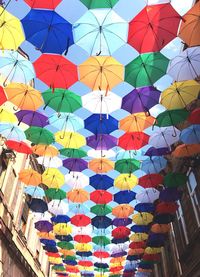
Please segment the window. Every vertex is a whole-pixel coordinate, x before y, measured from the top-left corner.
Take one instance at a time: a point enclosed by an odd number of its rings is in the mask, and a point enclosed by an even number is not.
[[[183,240],[184,237],[184,241],[187,245],[189,242],[186,228],[185,219],[184,221],[184,216],[180,201],[176,202],[178,203],[179,207],[176,213],[178,222],[178,227],[179,225],[180,233]]]
[[[190,170],[188,174],[188,180],[187,185],[189,194],[192,204],[195,215],[197,221],[198,227],[200,224],[200,207],[198,198],[197,193],[197,181],[194,172]]]

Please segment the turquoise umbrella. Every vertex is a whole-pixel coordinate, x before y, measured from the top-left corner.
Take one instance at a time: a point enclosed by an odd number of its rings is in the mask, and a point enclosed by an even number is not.
[[[54,127],[60,130],[64,130],[77,131],[80,129],[84,128],[84,121],[79,117],[74,114],[70,113],[65,113],[61,112],[63,113],[55,113],[51,116],[49,118],[49,123]]]
[[[13,124],[9,123],[4,123],[6,124],[1,123],[0,128],[0,135],[5,138],[11,140],[23,141],[27,138],[26,137],[23,131],[17,126]]]
[[[45,195],[44,190],[42,188],[34,186],[29,186],[25,188],[24,191],[25,193],[35,198],[43,198]]]

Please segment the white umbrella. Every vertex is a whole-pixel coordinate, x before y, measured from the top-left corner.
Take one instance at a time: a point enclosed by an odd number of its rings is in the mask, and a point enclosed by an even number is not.
[[[69,210],[68,204],[64,201],[60,200],[53,200],[48,203],[48,208],[49,212],[50,212],[55,215],[66,215]]]
[[[168,148],[173,144],[179,141],[180,133],[180,131],[176,128],[174,126],[171,126],[167,127],[161,127],[159,131],[157,131],[150,136],[149,140],[149,144],[155,147],[156,148]]]
[[[154,188],[149,188],[147,189],[146,189],[139,193],[137,193],[135,199],[141,202],[142,203],[152,203],[159,198],[160,192]]]
[[[122,98],[118,96],[110,91],[100,90],[96,90],[96,91],[91,92],[83,96],[82,97],[82,106],[93,113],[98,113],[103,114],[101,113],[108,114],[109,114],[121,108],[121,106]]]
[[[40,221],[44,220],[49,221],[51,220],[52,216],[49,212],[44,212],[46,213],[33,213],[34,218],[34,222]]]
[[[70,174],[65,175],[65,180],[66,184],[73,188],[74,189],[80,189],[85,187],[89,185],[89,177],[84,174],[80,172],[77,172],[73,171],[69,173]]]
[[[84,227],[79,227],[73,226],[73,230],[72,232],[73,236],[78,235],[88,235],[92,234],[93,230],[92,231],[92,226],[89,225]]]
[[[170,61],[167,72],[170,76],[172,76],[175,81],[193,80],[199,76],[200,76],[200,46],[196,46],[198,47],[194,47],[188,48],[180,54]]]
[[[88,151],[87,154],[89,157],[96,158],[113,158],[117,155],[116,154],[112,149],[108,150],[96,150],[92,149]]]
[[[54,168],[58,168],[62,166],[63,164],[61,159],[57,157],[47,157],[41,156],[37,158],[38,163],[46,167]]]

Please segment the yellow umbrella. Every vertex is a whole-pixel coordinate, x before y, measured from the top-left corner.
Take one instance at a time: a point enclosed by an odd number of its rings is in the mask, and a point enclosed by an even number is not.
[[[197,99],[199,94],[200,88],[200,84],[197,82],[193,80],[189,80],[189,81],[178,82],[174,82],[171,86],[162,92],[161,97],[161,104],[165,107],[170,110],[175,109],[182,109],[184,108],[193,101]]]
[[[94,271],[94,267],[83,266],[79,266],[79,270],[82,271],[86,271],[93,272]]]
[[[47,145],[37,144],[39,145],[34,145],[32,148],[33,153],[39,156],[45,156],[52,157],[57,156],[59,152],[57,148],[51,145]]]
[[[66,148],[73,148],[77,149],[85,145],[86,144],[86,140],[85,137],[76,132],[75,132],[60,131],[55,134],[55,138],[56,142],[57,142]]]
[[[80,81],[87,85],[88,86],[94,91],[95,90],[105,90],[107,91],[111,89],[115,86],[124,81],[124,66],[112,57],[110,56],[92,56],[83,63],[79,65],[79,71]]]
[[[132,218],[133,222],[139,225],[147,225],[153,221],[153,215],[149,213],[145,212],[140,212],[142,213],[138,213],[134,215],[133,216]]]
[[[121,204],[117,206],[112,209],[112,213],[115,217],[120,218],[127,218],[133,213],[134,209],[131,205],[127,204]]]
[[[59,188],[63,185],[65,181],[64,176],[58,169],[54,168],[48,168],[47,171],[46,169],[42,175],[42,182],[50,188]]]
[[[148,234],[144,233],[135,233],[131,235],[130,238],[131,241],[136,242],[144,241],[148,239]]]
[[[61,264],[62,262],[62,258],[48,257],[48,261],[51,263],[56,264]]]
[[[17,50],[20,45],[25,39],[23,31],[20,20],[5,10],[4,9],[3,7],[0,7],[0,49],[5,50],[3,49]]]
[[[145,249],[145,253],[147,254],[151,254],[149,255],[153,254],[157,254],[161,253],[161,247],[148,247]]]
[[[124,130],[126,132],[141,132],[145,129],[153,125],[155,121],[155,118],[146,114],[147,113],[142,112],[140,113],[136,113],[128,116],[121,120],[120,121],[120,129]]]
[[[76,251],[87,252],[92,250],[93,248],[91,244],[83,243],[76,243],[75,246],[74,245]]]
[[[70,225],[66,223],[58,223],[54,225],[53,228],[53,232],[57,235],[68,235],[72,233],[72,229],[71,225]]]
[[[138,184],[138,179],[135,175],[131,174],[120,174],[116,179],[115,177],[114,186],[120,189],[121,190],[130,190]]]
[[[16,115],[10,112],[4,108],[1,108],[0,111],[0,122],[15,123],[19,122],[18,121],[17,117],[15,116]]]
[[[88,168],[95,172],[99,174],[102,173],[107,173],[109,171],[114,169],[114,162],[104,158],[100,158],[98,159],[94,159],[90,161],[89,160],[88,167]]]

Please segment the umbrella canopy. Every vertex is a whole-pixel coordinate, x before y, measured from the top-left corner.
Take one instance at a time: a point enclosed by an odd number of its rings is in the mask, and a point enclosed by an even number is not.
[[[165,168],[167,164],[167,160],[165,158],[161,157],[158,157],[155,156],[151,157],[142,162],[141,169],[143,171],[147,173],[148,174],[154,173],[158,173],[163,169]]]
[[[168,213],[171,214],[175,214],[179,206],[179,205],[173,202],[161,202],[156,206],[156,210],[157,214],[164,214]]]
[[[97,204],[106,204],[112,201],[113,196],[112,195],[112,194],[107,191],[103,190],[96,190],[91,193],[90,194],[90,200],[96,203]]]
[[[42,220],[44,221],[39,221],[35,223],[35,227],[38,231],[43,232],[49,232],[53,230],[53,228],[52,224],[48,221]],[[53,239],[51,242],[56,245],[55,241]]]
[[[95,149],[96,150],[108,150],[116,146],[117,142],[117,141],[116,137],[106,134],[95,134],[97,135],[93,135],[86,138],[87,144],[89,146]]]
[[[61,88],[65,89],[70,87],[72,85],[78,80],[77,69],[76,65],[64,58],[63,56],[59,55],[43,54],[33,63],[36,73],[36,77],[38,78],[54,90],[56,88]]]
[[[116,170],[121,173],[125,173],[130,174],[140,168],[140,162],[138,160],[132,159],[121,159],[123,160],[118,160],[115,164],[115,170]],[[127,182],[126,178],[125,181],[126,182]],[[138,183],[135,183],[135,184],[136,185]],[[123,188],[126,189],[128,188]],[[134,180],[136,181],[136,179]]]
[[[200,124],[200,108],[197,108],[191,112],[189,116],[188,121],[192,124]]]
[[[131,228],[131,231],[137,233],[147,233],[148,234],[150,230],[150,229],[149,225],[135,225],[137,224],[133,225]]]
[[[120,129],[124,130],[126,132],[141,132],[145,129],[153,125],[155,120],[152,116],[150,116],[145,113],[135,113],[133,114],[128,116],[121,120],[120,121]]]
[[[175,109],[182,109],[186,107],[189,104],[198,98],[200,88],[200,84],[193,80],[189,80],[191,81],[175,82],[168,88],[162,92],[161,97],[161,104],[165,107],[170,110]]]
[[[95,172],[96,173],[100,174],[102,173],[106,173],[114,169],[114,162],[104,158],[98,158],[100,159],[95,159],[91,160],[88,164],[88,168]]]
[[[75,235],[74,237],[74,241],[81,243],[87,243],[92,241],[92,238],[88,235]]]
[[[153,215],[151,213],[147,213],[143,212],[142,213],[138,213],[134,215],[133,216],[132,221],[133,219],[133,222],[139,225],[147,225],[153,221]]]
[[[8,139],[5,143],[7,147],[19,153],[30,154],[34,153],[32,151],[32,150],[29,145],[22,141],[9,140]]]
[[[127,204],[121,204],[117,206],[112,209],[112,213],[115,217],[120,218],[127,218],[133,213],[134,209],[131,205]]]
[[[140,203],[136,204],[134,209],[139,212],[154,212],[155,210],[154,204],[150,203]]]
[[[67,215],[58,215],[51,218],[51,220],[52,222],[57,223],[67,223],[71,220],[70,219]]]
[[[42,181],[42,177],[41,174],[40,174],[36,171],[32,169],[24,169],[20,171],[19,176],[19,180],[25,184],[27,185],[31,185],[35,186],[39,185]]]
[[[100,55],[107,56],[105,55],[111,56],[113,53],[127,42],[128,24],[125,20],[120,17],[114,10],[108,9],[101,9],[103,10],[96,9],[87,11],[81,18],[80,18],[74,23],[73,28],[74,42],[88,52],[90,56]]]
[[[48,208],[47,203],[40,199],[34,198],[33,198],[29,204],[29,209],[34,212],[37,213],[43,213],[48,210]]]
[[[62,200],[66,198],[66,192],[60,189],[51,188],[46,190],[45,189],[45,194],[49,199],[53,199]]]
[[[1,108],[0,111],[0,122],[3,123],[1,122],[10,123],[18,123],[18,120],[16,116],[11,112],[4,108]]]
[[[110,239],[108,237],[104,236],[94,236],[92,239],[93,243],[94,243],[98,245],[105,246],[111,243]]]
[[[180,145],[172,152],[172,156],[177,157],[175,158],[189,157],[197,155],[200,153],[200,145],[198,144],[194,144],[186,145],[188,144],[184,144]]]
[[[32,148],[33,153],[39,156],[52,157],[54,157],[58,155],[58,149],[51,145],[39,144],[38,145],[34,145]]]
[[[86,169],[88,168],[88,164],[85,160],[81,159],[73,158],[70,158],[63,160],[63,166],[68,169],[70,170],[68,171],[74,171],[81,172]]]
[[[84,188],[84,187],[89,185],[89,178],[86,174],[85,176],[82,172],[76,172],[78,171],[74,172],[72,170],[69,174],[65,175],[65,180],[66,184],[75,189]]]
[[[58,169],[54,168],[47,168],[42,175],[42,182],[50,188],[60,188],[64,183],[64,176]]]
[[[124,238],[130,235],[130,229],[124,226],[119,226],[121,227],[118,227],[114,229],[113,228],[112,235],[114,238],[120,238],[118,239],[123,238]]]
[[[105,216],[94,216],[96,217],[92,218],[92,225],[98,229],[105,229],[112,225],[112,220],[109,218]]]
[[[154,174],[148,174],[143,176],[139,178],[139,182],[138,182],[140,186],[142,186],[144,188],[148,188],[155,187],[155,188],[161,184],[163,183],[163,177],[162,175],[153,173]]]
[[[66,148],[74,148],[76,149],[81,147],[85,145],[86,144],[86,140],[84,136],[80,135],[81,134],[74,132],[60,131],[55,134],[55,138],[56,142],[57,142]]]
[[[35,144],[44,144],[48,145],[54,142],[54,136],[51,132],[46,129],[39,127],[31,126],[33,127],[28,128],[25,132],[26,138]]]
[[[66,214],[68,211],[69,210],[68,205],[63,199],[63,201],[61,200],[53,200],[48,203],[48,208],[49,212],[50,212],[55,215],[57,216],[66,215]],[[64,222],[65,223],[66,223],[66,219],[65,217],[65,221],[62,219],[64,218],[60,219],[59,217],[59,220],[57,220],[59,224],[63,223],[63,220]]]
[[[26,40],[33,44],[35,47],[43,53],[52,53],[61,54],[65,51],[68,51],[69,46],[73,44],[72,25],[54,11],[49,10],[31,9],[30,12],[20,21],[22,22],[26,38]]]
[[[130,240],[134,242],[146,241],[148,237],[148,234],[144,233],[134,233],[136,234],[132,234],[130,237]]]
[[[118,122],[116,119],[109,115],[103,114],[94,114],[90,116],[85,120],[85,128],[95,134],[109,134],[114,131],[118,129]]]
[[[1,6],[0,9],[1,19],[0,38],[0,47],[2,50],[6,49],[17,50],[20,45],[25,39],[22,27],[19,19],[11,14]]]
[[[124,68],[122,64],[121,64],[112,57],[110,56],[91,56],[91,57],[81,64],[79,65],[79,69],[80,81],[90,87],[93,91],[98,90],[106,90],[106,92],[110,89],[122,82],[123,82],[124,76]]]
[[[146,189],[141,192],[139,192],[137,193],[135,198],[142,203],[152,203],[158,199],[160,194],[160,192],[154,188],[148,188]]]
[[[189,112],[185,109],[175,109],[171,110],[167,110],[159,114],[157,118],[156,119],[156,125],[160,127],[164,127],[174,125],[176,125],[184,121],[188,118]]]
[[[181,132],[180,139],[183,143],[188,144],[196,144],[200,143],[200,126],[199,124],[196,124],[192,125],[187,128],[182,130]]]
[[[1,97],[0,101],[0,105],[4,104],[7,100],[7,96],[6,95],[3,87],[1,85],[0,88],[0,93]]]
[[[72,230],[72,228],[69,224],[63,223],[58,223],[54,225],[53,228],[54,233],[58,235],[67,235],[71,234]]]
[[[33,186],[29,186],[25,188],[24,191],[25,193],[33,197],[34,198],[43,198],[45,195],[45,193],[43,189],[39,187]]]
[[[134,192],[130,190],[122,190],[124,191],[117,192],[114,196],[114,201],[118,203],[119,204],[127,204],[134,200],[135,198],[135,194],[136,196],[135,192]]]
[[[118,145],[119,146],[124,149],[127,150],[137,150],[141,148],[147,144],[148,144],[149,138],[150,137],[146,134],[142,132],[127,132],[119,138]]]
[[[166,188],[160,192],[160,200],[163,201],[168,202],[172,202],[180,200],[182,192],[181,194],[181,191],[177,190],[177,188]],[[167,212],[170,213],[170,212],[171,211]]]
[[[122,226],[126,226],[131,224],[132,222],[133,221],[129,218],[114,218],[112,222],[112,226],[113,225],[117,227]]]
[[[179,141],[180,133],[180,132],[177,128],[173,127],[169,126],[171,127],[162,127],[157,131],[152,134],[149,139],[149,144],[155,147],[161,148],[162,147],[170,148],[171,145]]]
[[[22,122],[30,126],[45,127],[47,124],[48,126],[48,117],[45,115],[39,112],[30,110],[21,110],[16,113],[16,115],[19,121],[19,125]],[[34,103],[35,105],[35,100]]]
[[[52,0],[47,2],[43,0],[42,1],[40,0],[24,0],[31,8],[38,9],[50,9],[54,10],[59,4],[62,0]]]
[[[170,231],[171,227],[169,224],[153,224],[151,228],[151,231],[154,233],[168,233]]]
[[[71,113],[58,113],[60,114],[55,113],[49,117],[49,123],[54,127],[60,130],[64,130],[77,131],[80,129],[82,129],[84,127],[84,123],[82,119],[79,117]],[[54,96],[55,98],[55,94],[54,92]],[[69,96],[68,94],[67,97]]]
[[[114,180],[110,177],[106,175],[98,174],[91,176],[90,179],[90,185],[96,189],[99,189],[106,190],[113,186]]]
[[[36,158],[38,163],[44,166],[50,168],[48,167],[54,168],[58,168],[62,166],[63,165],[63,161],[60,158],[56,157],[41,156],[37,158]]]
[[[87,152],[81,149],[67,148],[62,148],[64,149],[60,149],[59,151],[61,155],[71,158],[82,158],[87,156]]]
[[[167,187],[177,187],[185,185],[187,182],[188,178],[185,174],[176,172],[169,172],[164,178],[164,185]]]
[[[82,189],[74,189],[70,191],[67,194],[67,198],[72,202],[79,203],[83,203],[87,201],[88,199],[89,201],[89,193],[86,191]]]
[[[107,8],[113,8],[114,6],[118,1],[119,0],[103,0],[100,2],[97,0],[81,0],[81,1],[88,9],[92,9]]]
[[[128,64],[125,68],[125,81],[131,84],[132,86],[137,87],[141,87],[153,85],[160,78],[165,75],[167,68],[169,60],[163,55],[159,52],[155,52],[153,53],[146,53],[141,55]]]
[[[83,214],[79,214],[74,216],[71,218],[71,224],[72,224],[76,226],[81,227],[89,225],[91,222],[91,221],[90,217],[87,216]]]
[[[109,206],[105,204],[98,204],[96,205],[92,207],[91,207],[90,211],[98,216],[104,216],[111,213],[112,212],[112,208]]]
[[[87,153],[88,157],[95,158],[115,158],[116,154],[117,153],[113,150],[112,149],[108,150],[100,150],[90,149]]]

